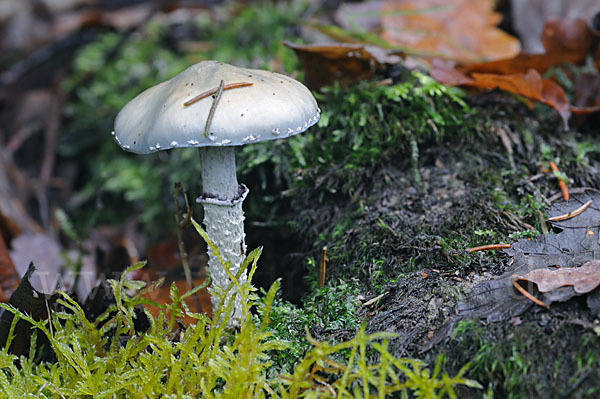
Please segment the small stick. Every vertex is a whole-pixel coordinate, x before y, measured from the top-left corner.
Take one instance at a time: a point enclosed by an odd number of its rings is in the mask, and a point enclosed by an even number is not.
[[[561,398],[566,398],[570,397],[572,393],[576,391],[579,386],[590,376],[593,371],[592,369],[588,369],[571,387],[568,388],[566,392],[561,395]]]
[[[47,312],[48,318],[50,335],[53,336],[54,336],[53,331],[52,320],[47,298],[45,298],[45,304]]]
[[[491,244],[487,245],[469,248],[469,252],[474,252],[478,251],[491,250],[503,249],[507,249],[511,247],[511,244]]]
[[[536,298],[532,295],[526,290],[518,284],[516,279],[511,279],[512,283],[515,288],[522,294],[533,302],[540,306],[547,308],[550,308],[547,304]]]
[[[319,285],[321,287],[323,287],[325,283],[326,269],[327,256],[326,255],[327,251],[327,247],[325,245],[322,249],[320,266]]]
[[[600,192],[600,190],[590,187],[577,187],[575,188],[571,188],[569,191],[570,194],[581,194],[586,192],[587,191],[591,191]],[[546,201],[550,203],[551,203],[558,199],[560,197],[562,197],[562,193],[557,193],[549,197]]]
[[[184,106],[188,106],[200,100],[210,96],[214,94],[218,91],[218,88],[210,89],[194,97],[183,104]],[[253,83],[247,82],[236,83],[228,84],[223,86],[223,90],[227,90],[235,88],[245,87],[254,85]]]
[[[216,110],[216,107],[221,97],[223,91],[224,85],[224,80],[221,80],[216,92],[213,98],[213,100],[207,119],[204,130],[204,136],[208,138],[210,124],[211,124],[214,114]]]
[[[558,183],[564,200],[567,201],[569,200],[569,192],[566,184],[562,179],[561,177],[557,175]],[[549,165],[553,172],[555,172],[559,173],[560,171],[557,166],[553,161],[549,161]]]
[[[381,294],[369,300],[362,304],[362,307],[367,307],[373,304],[384,297],[384,296],[388,294],[387,292],[382,294]]]
[[[540,227],[542,231],[543,234],[547,234],[549,233],[544,216],[540,210],[537,210],[537,215],[540,223]]]
[[[585,211],[592,203],[594,201],[590,200],[589,200],[580,207],[573,211],[566,214],[556,216],[548,218],[548,221],[554,222],[555,221],[561,221],[569,219],[578,215]]]
[[[183,241],[182,227],[184,227],[182,222],[180,219],[180,213],[178,197],[179,191],[183,194],[185,200],[188,216],[191,212],[188,202],[185,190],[180,182],[176,182],[174,185],[174,189],[173,196],[175,208],[175,217],[177,232],[178,249],[180,254],[181,261],[189,291],[193,289],[193,281],[187,255]],[[201,313],[202,311],[201,305],[197,295],[192,295],[197,313]],[[187,215],[185,220],[187,220]]]

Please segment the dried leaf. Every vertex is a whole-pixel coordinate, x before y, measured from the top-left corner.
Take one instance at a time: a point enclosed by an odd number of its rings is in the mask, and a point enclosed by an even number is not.
[[[571,112],[576,115],[587,115],[593,113],[600,112],[600,74],[596,73],[583,73],[576,76],[573,83],[574,87],[574,94],[573,105],[571,108]]]
[[[324,45],[301,45],[285,42],[284,44],[295,51],[305,72],[305,83],[312,89],[317,89],[323,86],[330,85],[336,81],[342,84],[347,84],[371,78],[379,71],[387,70],[387,65],[400,62],[400,57],[390,54],[378,47],[359,44],[345,44],[341,43]]]
[[[158,288],[147,293],[144,297],[160,304],[170,303],[170,286],[174,282],[181,294],[189,291],[183,272],[181,260],[179,254],[177,239],[171,239],[157,243],[148,250],[148,267],[140,270],[144,275],[135,277],[149,282],[165,276],[165,282]],[[196,234],[192,235],[184,234],[184,239],[192,272],[194,287],[202,285],[206,278],[205,268],[207,264],[206,250]],[[200,311],[210,316],[212,315],[212,308],[210,296],[207,289],[203,288],[195,295],[200,305]],[[184,300],[191,311],[197,312],[195,299],[191,296]],[[146,306],[153,315],[158,316],[159,309],[150,305]],[[188,325],[195,322],[193,318],[185,317],[183,322]]]
[[[17,270],[23,275],[32,261],[36,266],[36,273],[32,275],[29,282],[36,290],[46,293],[50,293],[54,291],[62,279],[61,272],[63,261],[61,254],[61,248],[55,239],[45,234],[23,234],[13,239],[11,243],[12,249],[10,253]]]
[[[417,1],[401,0],[387,0],[382,6],[382,37],[393,45],[426,51],[443,58],[454,60],[463,63],[472,63],[513,57],[518,54],[520,47],[518,40],[496,27],[501,20],[501,15],[493,11],[495,3],[493,0],[480,0],[475,2],[468,0],[421,0]]]
[[[577,64],[581,63],[585,58],[585,53],[559,53],[537,54],[528,54],[522,53],[513,58],[499,60],[481,63],[462,65],[456,68],[465,73],[479,72],[484,73],[508,74],[519,73],[524,73],[530,69],[534,69],[541,73],[545,72],[552,67],[567,62]]]
[[[432,64],[432,68],[430,71],[430,75],[439,82],[451,86],[459,86],[471,84],[473,83],[473,79],[469,77],[466,73],[460,71],[447,63],[441,62],[438,60],[433,60]]]
[[[170,294],[170,289],[171,283],[175,284],[180,294],[182,294],[189,291],[185,279],[178,279],[168,283],[164,283],[156,289],[144,295],[144,297],[154,302],[161,304],[169,303],[171,301]],[[202,288],[196,295],[199,301],[201,307],[200,312],[205,314],[209,317],[212,317],[212,307],[210,294],[206,288]],[[184,299],[189,309],[193,312],[197,312],[196,306],[193,298],[191,296]],[[160,310],[160,309],[154,306],[148,305],[143,305],[157,318]],[[186,325],[190,325],[196,322],[196,319],[186,316],[181,321]],[[200,286],[205,282],[205,278],[198,278],[193,280],[194,287]]]
[[[515,275],[525,275],[531,271],[539,269],[543,270],[555,268],[559,266],[561,270],[577,267],[595,259],[596,255],[600,249],[600,243],[598,239],[600,232],[600,227],[597,222],[600,218],[600,194],[596,191],[589,191],[585,194],[574,196],[567,202],[555,203],[545,216],[549,218],[569,214],[591,200],[592,204],[582,213],[572,218],[552,222],[553,227],[563,230],[556,234],[544,234],[532,240],[521,239],[517,241],[505,252],[513,257],[514,263],[502,278],[507,279]],[[572,286],[566,286],[552,291],[542,292],[542,301],[548,304],[557,301],[566,301],[577,294]],[[596,290],[587,295],[589,304],[600,291]]]
[[[576,294],[582,294],[590,292],[600,285],[600,260],[592,260],[579,267],[552,269],[536,269],[524,275],[513,275],[514,280],[525,280],[536,284],[539,292],[549,292],[565,286],[572,286]]]
[[[13,292],[18,285],[20,278],[6,247],[2,234],[0,234],[0,302],[7,302]]]
[[[587,54],[592,51],[594,42],[589,26],[581,19],[573,21],[554,20],[548,22],[544,28],[542,40],[546,49],[544,54],[536,54],[520,53],[514,57],[487,62],[464,65],[457,67],[461,71],[468,74],[474,72],[505,74],[524,73],[533,68],[542,74],[550,68],[566,62],[578,64],[584,61]]]
[[[541,102],[551,106],[559,112],[566,128],[571,112],[580,115],[585,115],[597,112],[600,101],[597,96],[596,84],[597,75],[576,78],[575,85],[575,107],[571,106],[562,88],[553,81],[541,78],[538,73],[543,73],[552,67],[567,62],[578,64],[584,61],[587,55],[593,51],[594,43],[592,33],[587,23],[582,19],[568,21],[558,20],[549,21],[544,29],[542,38],[547,54],[520,54],[514,58],[482,63],[458,66],[455,71],[446,65],[433,63],[432,75],[439,81],[451,85],[464,85],[482,88],[490,88],[497,87]],[[578,84],[576,80],[587,81]]]
[[[518,316],[531,307],[533,303],[515,290],[512,284],[514,276],[524,276],[533,271],[544,274],[551,269],[556,269],[558,265],[563,276],[574,274],[568,284],[563,284],[563,279],[554,290],[545,291],[545,284],[540,290],[541,300],[548,305],[555,301],[563,302],[581,293],[586,293],[587,304],[593,314],[600,315],[600,289],[594,289],[600,280],[599,261],[595,260],[600,250],[600,224],[600,190],[589,190],[585,194],[574,196],[567,202],[561,202],[553,205],[546,215],[551,217],[570,213],[592,199],[592,204],[582,213],[572,218],[551,223],[554,227],[563,230],[556,234],[544,234],[532,239],[519,239],[503,252],[512,257],[512,264],[503,275],[483,282],[475,286],[467,298],[457,306],[455,313],[422,350],[428,350],[451,334],[454,325],[460,320],[471,318],[483,318],[490,322],[505,320]],[[582,279],[583,286],[575,285],[576,275],[593,269],[594,276],[590,275]],[[587,264],[586,268],[578,267]]]
[[[585,54],[592,50],[593,40],[592,34],[586,20],[581,18],[573,20],[560,20],[562,19],[549,20],[545,25],[541,36],[541,40],[547,53],[566,53]]]
[[[38,291],[31,285],[30,281],[31,277],[35,275],[36,270],[31,262],[19,285],[9,299],[8,304],[33,318],[38,321],[48,317],[48,311],[55,299],[54,292],[47,294]],[[29,322],[23,320],[19,320],[16,325],[13,339],[10,346],[9,351],[14,354],[19,355],[26,355],[29,351],[32,326]],[[12,312],[2,309],[0,316],[0,348],[4,348],[7,341],[14,316]],[[38,346],[42,345],[47,340],[45,334],[38,334]]]
[[[474,87],[484,89],[493,89],[497,88],[541,102],[554,108],[560,114],[566,129],[570,115],[570,104],[562,88],[555,82],[547,79],[543,79],[536,70],[531,69],[525,74],[520,73],[507,75],[477,73],[473,73],[469,76],[465,75],[461,76],[460,72],[441,68],[432,70],[431,75],[437,80],[442,83],[450,85],[458,85]]]
[[[511,10],[512,24],[523,44],[524,51],[531,53],[540,53],[544,51],[544,40],[540,39],[546,23],[551,20],[562,19],[569,21],[573,21],[581,18],[587,22],[591,20],[596,13],[600,11],[600,3],[596,0],[511,0]]]

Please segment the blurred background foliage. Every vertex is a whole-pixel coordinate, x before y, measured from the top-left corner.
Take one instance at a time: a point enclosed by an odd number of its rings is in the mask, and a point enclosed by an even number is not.
[[[63,126],[57,146],[58,156],[73,160],[86,159],[78,175],[83,188],[71,202],[74,220],[90,228],[99,223],[113,223],[122,219],[125,214],[138,214],[143,224],[151,223],[155,231],[161,231],[160,226],[172,221],[170,208],[173,183],[179,181],[184,183],[194,197],[199,192],[199,174],[196,149],[185,149],[149,155],[136,155],[123,152],[115,145],[110,134],[116,113],[129,101],[143,90],[172,77],[194,63],[204,60],[213,59],[246,67],[262,68],[273,66],[280,72],[292,73],[298,69],[298,63],[292,51],[283,46],[282,40],[298,40],[297,24],[307,6],[306,2],[258,2],[250,6],[234,3],[213,11],[200,12],[193,16],[183,11],[172,15],[155,18],[127,37],[115,32],[105,32],[77,53],[72,73],[62,86],[68,97],[65,109],[67,120]],[[245,170],[253,169],[270,158],[268,149],[246,150],[242,156]]]

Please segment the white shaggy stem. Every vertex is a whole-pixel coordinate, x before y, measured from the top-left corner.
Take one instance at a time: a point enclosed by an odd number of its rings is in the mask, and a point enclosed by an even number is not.
[[[244,216],[242,208],[242,203],[248,189],[244,186],[239,187],[236,177],[234,147],[205,147],[199,149],[201,161],[203,195],[197,202],[202,202],[204,210],[204,223],[207,235],[217,247],[224,262],[230,262],[230,272],[235,276],[238,272],[246,252],[244,225]],[[208,267],[212,280],[212,290],[225,289],[231,281],[216,256],[209,253]],[[236,295],[233,313],[228,323],[231,327],[239,324],[242,307],[239,296]],[[235,289],[232,289],[224,304],[219,304],[219,298],[212,296],[213,313],[221,306],[227,306]],[[243,284],[246,280],[245,272],[238,281]]]

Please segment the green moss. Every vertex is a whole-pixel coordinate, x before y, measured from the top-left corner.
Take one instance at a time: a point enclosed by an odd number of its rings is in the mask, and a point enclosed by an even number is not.
[[[492,387],[497,396],[509,398],[536,397],[561,397],[572,390],[569,397],[578,398],[592,398],[598,395],[596,380],[600,366],[600,337],[592,331],[584,331],[577,325],[546,320],[546,326],[541,326],[539,320],[526,321],[521,325],[513,327],[498,325],[485,325],[479,321],[470,320],[458,322],[446,354],[459,364],[468,358],[471,365],[468,375],[486,385]],[[588,377],[578,382],[587,373]],[[539,317],[528,317],[535,320]]]
[[[388,333],[365,334],[364,328],[356,329],[353,338],[334,344],[318,341],[307,335],[310,346],[304,349],[290,371],[273,368],[273,353],[285,353],[287,342],[276,336],[276,331],[281,337],[285,322],[294,323],[275,301],[278,284],[274,283],[261,300],[259,317],[252,317],[251,308],[259,303],[255,290],[248,281],[241,284],[237,279],[225,289],[214,292],[224,304],[230,289],[240,295],[243,308],[239,328],[233,331],[225,329],[234,301],[216,311],[213,320],[190,311],[182,300],[201,287],[181,296],[173,286],[171,290],[172,303],[161,306],[171,314],[168,319],[162,311],[157,318],[146,312],[151,325],[146,332],[137,332],[134,325],[136,306],[151,302],[141,296],[148,289],[142,281],[109,280],[116,300],[97,320],[88,320],[82,308],[64,292],[58,302],[65,310],[52,313],[51,320],[37,321],[6,304],[0,306],[15,315],[15,321],[22,319],[31,323],[38,333],[46,335],[57,358],[57,363],[36,363],[34,350],[26,357],[18,358],[5,350],[0,352],[0,390],[10,399],[35,395],[48,398],[156,398],[160,397],[253,398],[275,397],[288,398],[314,397],[333,398],[380,398],[398,392],[413,392],[417,396],[427,398],[446,397],[455,398],[455,386],[480,387],[477,383],[463,377],[467,369],[462,369],[453,378],[442,371],[440,361],[431,371],[419,360],[394,358],[387,349]],[[324,292],[324,296],[315,300],[313,317],[327,324],[335,323],[340,311],[321,301],[333,298],[333,293]],[[259,248],[251,252],[241,266],[241,270],[248,270],[250,280],[255,271],[260,252]],[[197,321],[177,334],[172,334],[176,316],[189,315]],[[217,258],[221,259],[216,248],[199,226],[193,223]],[[143,267],[143,262],[130,267],[123,275]],[[134,298],[127,295],[125,290],[141,290]],[[349,309],[341,309],[341,314],[347,314]],[[5,347],[10,346],[10,336]]]
[[[284,371],[291,372],[296,364],[301,361],[305,353],[310,350],[311,344],[307,336],[307,332],[318,338],[331,338],[331,334],[336,334],[343,330],[353,335],[360,325],[357,313],[359,302],[358,297],[359,291],[356,280],[349,283],[342,281],[330,282],[326,287],[310,289],[310,294],[303,299],[301,308],[286,301],[277,294],[270,308],[270,323],[268,327],[273,332],[275,337],[286,342],[286,351],[273,352],[272,355],[278,372]],[[257,309],[260,316],[265,314],[266,305],[262,299]],[[334,342],[339,343],[342,337],[338,337]]]
[[[294,157],[293,166],[305,168],[310,165],[326,165],[331,163],[352,170],[365,166],[373,166],[397,154],[411,155],[413,151],[412,144],[439,143],[448,138],[448,133],[465,140],[473,134],[465,124],[465,116],[469,114],[469,109],[463,100],[463,93],[457,89],[441,85],[429,77],[419,72],[413,72],[406,75],[404,81],[388,86],[365,82],[351,88],[343,89],[337,86],[323,89],[323,95],[317,96],[323,112],[317,129],[312,129],[308,133],[294,138],[296,142],[301,143],[298,149],[291,154],[302,153],[302,157]]]

